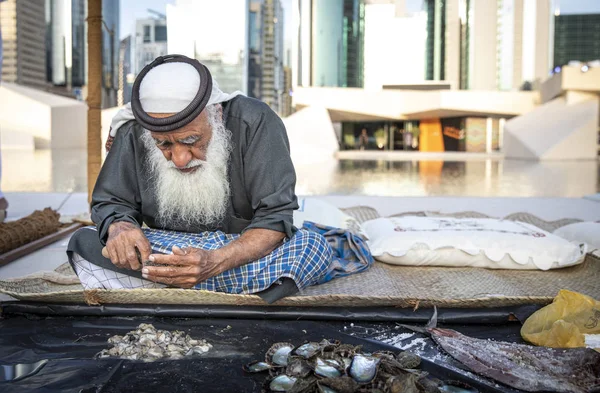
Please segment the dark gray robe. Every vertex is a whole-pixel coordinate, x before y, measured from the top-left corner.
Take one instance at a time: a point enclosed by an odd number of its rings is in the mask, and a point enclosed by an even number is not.
[[[232,151],[228,168],[231,196],[227,215],[221,224],[216,227],[177,225],[167,228],[161,227],[157,220],[157,201],[151,187],[145,166],[146,150],[139,137],[144,130],[134,121],[128,122],[119,129],[99,175],[92,197],[92,219],[97,225],[100,240],[104,245],[110,224],[119,221],[128,221],[139,225],[143,223],[152,228],[198,233],[205,231],[221,230],[227,233],[241,233],[246,229],[261,228],[279,231],[291,237],[295,231],[292,218],[293,210],[298,208],[295,190],[296,175],[290,156],[289,144],[285,128],[280,118],[263,102],[250,98],[239,96],[223,104],[223,115],[227,129],[232,133]]]

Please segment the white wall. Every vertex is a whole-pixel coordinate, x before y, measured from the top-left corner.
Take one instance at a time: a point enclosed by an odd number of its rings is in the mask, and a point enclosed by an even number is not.
[[[2,148],[33,148],[34,146],[26,140],[38,139],[45,141],[49,144],[51,133],[51,116],[50,107],[42,103],[36,101],[26,96],[19,94],[4,86],[0,85],[0,132],[2,132]]]
[[[446,25],[445,48],[445,80],[450,81],[455,88],[458,88],[460,79],[460,30],[459,7],[459,0],[446,0]]]
[[[581,66],[564,66],[559,73],[555,74],[543,82],[541,86],[541,93],[543,102],[546,102],[562,94],[566,91],[577,91],[593,93],[600,93],[600,67],[591,68],[586,72],[582,72]]]
[[[82,105],[74,107],[69,106],[55,107],[51,108],[51,132],[50,147],[55,148],[87,148],[87,107]]]
[[[471,73],[471,83],[469,88],[475,90],[496,90],[496,74],[497,66],[496,61],[497,55],[496,51],[497,45],[497,12],[496,1],[474,1],[474,28],[470,35],[470,40],[473,40],[473,68],[468,71]]]
[[[599,100],[596,95],[577,93],[568,93],[567,97],[559,97],[545,104],[526,114],[510,120],[506,122],[504,136],[504,149],[506,157],[511,158],[538,160],[597,160],[598,116]]]
[[[454,90],[434,91],[403,91],[395,90],[371,91],[362,89],[344,88],[297,88],[294,93],[294,101],[296,105],[307,106],[320,106],[333,110],[368,115],[376,118],[401,119],[408,115],[426,111],[447,110],[460,111],[469,113],[517,115],[533,110],[539,98],[538,94],[534,92],[465,91]]]
[[[25,87],[6,83],[0,86],[0,130],[2,134],[3,148],[48,148],[52,147],[63,148],[85,148],[87,143],[87,106],[83,103],[70,99]],[[31,145],[31,140],[35,140],[35,146]]]
[[[339,149],[335,131],[328,113],[326,109],[321,107],[312,107],[303,109],[283,119],[287,132],[290,145],[292,161],[298,174],[314,174],[309,181],[299,181],[296,187],[296,194],[301,195],[321,194],[323,189],[328,189],[338,170],[338,162],[334,155]]]
[[[534,71],[536,80],[541,81],[546,79],[551,68],[552,61],[550,49],[553,45],[554,38],[553,37],[554,31],[550,29],[550,22],[553,17],[553,11],[550,6],[550,0],[537,0],[536,9],[536,26],[535,66]]]
[[[334,154],[339,150],[339,145],[333,125],[326,109],[322,107],[315,106],[303,109],[282,120],[286,128],[291,149],[292,159],[304,162],[316,162],[329,158],[333,158]]]

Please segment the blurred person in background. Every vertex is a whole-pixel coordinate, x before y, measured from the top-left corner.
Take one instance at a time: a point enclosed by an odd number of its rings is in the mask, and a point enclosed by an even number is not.
[[[363,128],[359,137],[359,146],[360,150],[364,150],[367,149],[369,140],[366,128]]]

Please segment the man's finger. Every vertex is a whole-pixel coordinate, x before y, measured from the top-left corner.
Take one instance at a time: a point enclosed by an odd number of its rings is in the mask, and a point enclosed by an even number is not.
[[[135,246],[128,246],[126,250],[127,260],[129,267],[133,270],[137,270],[141,267],[140,262],[138,259],[138,257]]]
[[[107,244],[108,251],[110,258],[111,262],[116,266],[119,267],[119,261],[118,254],[115,247],[114,242],[110,242],[112,243]]]
[[[117,254],[119,266],[123,268],[128,268],[127,253],[127,244],[125,240],[123,239],[119,239],[121,240],[116,240],[115,250]]]
[[[188,277],[192,276],[194,272],[190,269],[185,267],[165,266],[145,266],[142,271],[142,274],[149,277],[165,278],[172,277],[170,278],[179,277]]]
[[[148,260],[149,256],[151,255],[152,251],[151,247],[147,239],[145,237],[142,239],[138,240],[135,244],[135,245],[139,251],[141,256],[141,262],[143,263]]]
[[[144,279],[165,284],[170,285],[181,287],[187,283],[188,283],[194,280],[188,276],[162,276],[145,274],[143,273],[142,275]],[[143,268],[146,269],[148,268]]]
[[[195,263],[191,259],[181,255],[171,254],[152,254],[149,256],[149,260],[157,264],[172,265],[188,265]]]
[[[103,257],[109,259],[110,259],[110,255],[106,246],[102,248],[102,252],[101,252]]]
[[[186,250],[188,249],[183,249],[177,246],[173,246],[172,249],[173,254],[183,256],[187,255],[189,252]]]

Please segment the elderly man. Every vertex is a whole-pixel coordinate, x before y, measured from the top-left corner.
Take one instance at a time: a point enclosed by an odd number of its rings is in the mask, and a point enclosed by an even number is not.
[[[237,293],[275,294],[271,301],[315,283],[326,274],[333,253],[322,235],[293,227],[292,213],[298,206],[294,189],[296,180],[285,129],[279,117],[265,104],[237,93],[229,95],[220,91],[205,65],[184,56],[173,55],[158,58],[143,69],[134,83],[131,106],[122,110],[113,121],[108,153],[92,195],[92,219],[98,227],[81,229],[73,236],[68,248],[69,260],[85,288],[141,288],[171,286]]]

